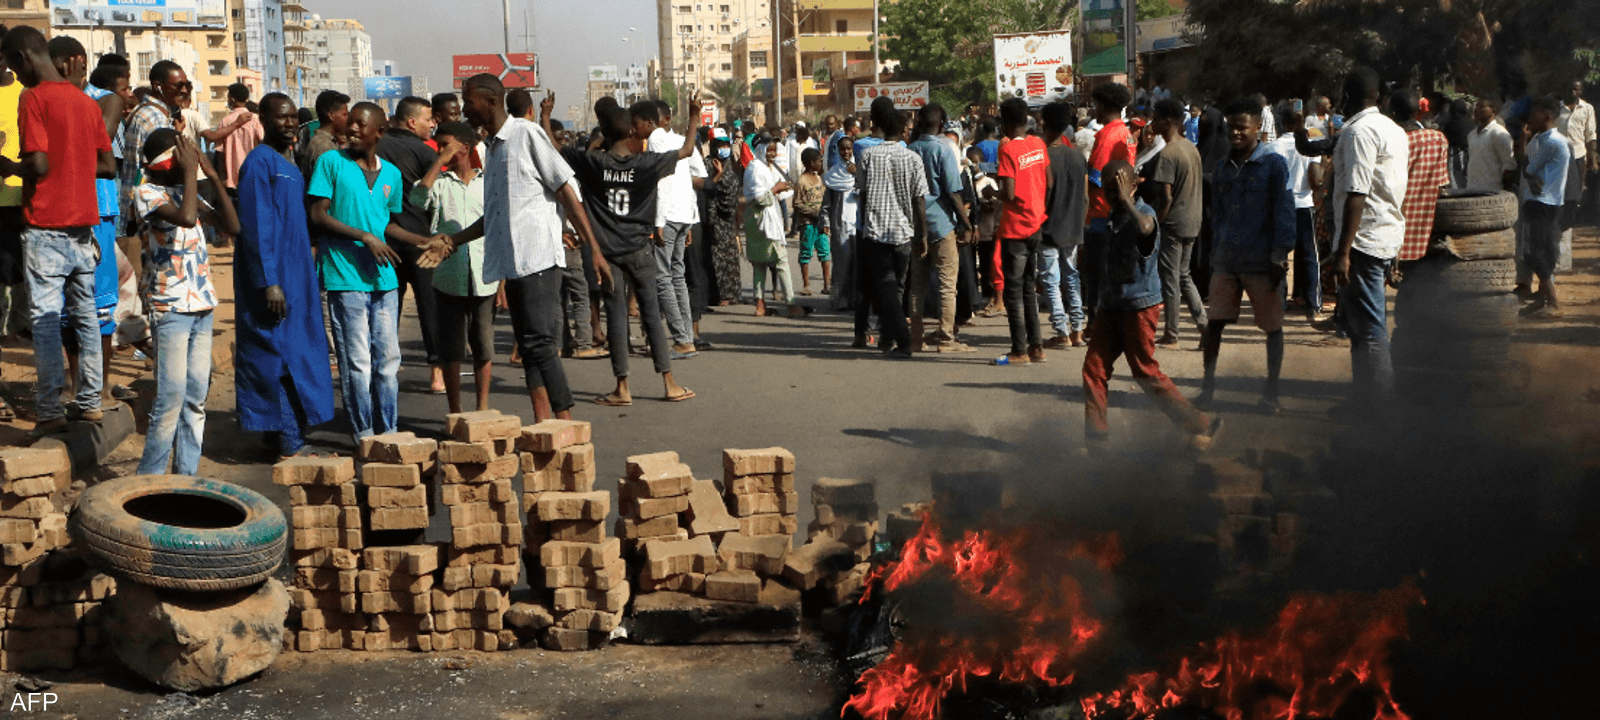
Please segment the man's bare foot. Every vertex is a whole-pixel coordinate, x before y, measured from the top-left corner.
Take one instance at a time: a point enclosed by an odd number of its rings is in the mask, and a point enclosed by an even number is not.
[[[764,317],[766,313],[766,307],[764,299],[758,299],[756,302],[755,315],[758,317]]]
[[[444,382],[443,370],[439,365],[432,366],[430,386],[430,394],[439,395],[445,394],[446,390]]]

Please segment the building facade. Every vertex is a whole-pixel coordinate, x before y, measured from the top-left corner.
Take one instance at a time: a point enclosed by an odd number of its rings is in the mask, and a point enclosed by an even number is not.
[[[235,51],[234,63],[237,67],[253,69],[261,73],[266,92],[281,92],[286,90],[284,25],[282,3],[278,0],[230,0],[230,24]]]
[[[313,102],[316,96],[324,90],[335,90],[349,95],[353,101],[365,100],[365,78],[374,75],[371,38],[359,21],[347,19],[325,19],[312,14],[304,23],[305,29],[302,34],[304,53],[304,94],[307,102]]]
[[[0,4],[0,23],[9,28],[24,26],[34,27],[44,33],[49,37],[52,31],[52,23],[47,0],[2,0]]]
[[[684,97],[692,97],[707,90],[712,81],[735,78],[734,42],[737,38],[754,29],[771,27],[774,6],[767,0],[657,0],[659,53],[662,79],[674,82]]]
[[[226,87],[234,81],[231,70],[218,77],[208,73],[212,68],[202,63],[200,54],[191,42],[196,34],[204,34],[202,30],[164,31],[129,29],[123,34],[122,51],[131,63],[130,82],[135,86],[148,85],[151,68],[160,60],[171,60],[180,66],[194,84],[192,95],[195,110],[215,120],[219,109],[226,115]],[[118,52],[117,39],[113,31],[99,28],[57,28],[55,34],[75,38],[83,45],[89,57],[91,70],[99,56]],[[212,100],[214,88],[220,88],[220,101]]]
[[[736,37],[733,44],[734,77],[750,88],[750,107],[728,107],[719,102],[719,118],[728,119],[750,117],[760,126],[765,126],[769,115],[769,106],[772,99],[773,68],[772,35],[770,26],[758,26]]]
[[[780,86],[784,113],[850,112],[854,106],[852,91],[856,84],[876,82],[873,53],[873,0],[777,0],[782,20],[779,24],[782,49],[782,80]]]

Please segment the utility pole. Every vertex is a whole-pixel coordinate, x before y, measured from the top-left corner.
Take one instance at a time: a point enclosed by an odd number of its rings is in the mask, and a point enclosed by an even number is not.
[[[510,55],[511,49],[511,29],[510,0],[502,0],[503,8],[503,17],[504,23],[503,27],[504,37],[504,52]]]
[[[1131,90],[1137,88],[1137,43],[1136,8],[1137,4],[1135,0],[1122,0],[1126,65],[1127,85]]]
[[[783,43],[781,27],[781,15],[779,8],[781,3],[777,0],[773,0],[771,4],[773,9],[773,23],[774,45],[776,57],[774,84],[774,90],[776,101],[776,110],[775,117],[769,119],[769,124],[778,125],[782,123],[784,74],[783,73]]]
[[[873,41],[873,70],[872,83],[875,84],[879,82],[880,65],[880,35],[879,30],[880,14],[878,0],[874,0],[873,7],[873,21],[872,25]],[[843,65],[847,66],[847,62]]]

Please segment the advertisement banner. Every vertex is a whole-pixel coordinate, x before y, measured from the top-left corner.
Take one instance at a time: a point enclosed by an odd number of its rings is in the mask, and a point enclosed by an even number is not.
[[[819,85],[825,85],[832,82],[830,60],[826,58],[814,60],[812,64],[812,71],[811,76],[814,84]]]
[[[538,69],[536,53],[511,53],[509,54],[476,54],[452,56],[454,84],[457,88],[467,79],[478,74],[492,74],[499,78],[506,88],[533,88],[538,86]]]
[[[228,27],[227,3],[223,0],[50,0],[51,25],[58,28],[83,27],[117,27],[182,29],[187,28],[203,28],[224,29]],[[21,2],[7,5],[22,8]]]
[[[594,66],[589,66],[588,77],[588,81],[612,82],[616,82],[619,77],[617,66],[605,65],[596,65]]]
[[[1079,72],[1084,77],[1122,74],[1127,73],[1123,0],[1087,0],[1081,4],[1082,38],[1083,46]]]
[[[1072,31],[1064,29],[1044,32],[1000,35],[994,36],[995,73],[997,96],[1000,102],[1011,98],[1023,98],[1033,107],[1067,99],[1075,93],[1072,58]]]
[[[700,125],[708,127],[714,125],[719,121],[718,108],[715,101],[710,100],[702,101],[700,120]]]
[[[921,108],[929,102],[929,83],[925,81],[919,82],[868,84],[863,84],[855,86],[855,112],[867,112],[875,98],[882,96],[890,97],[894,102],[897,110],[913,110]]]
[[[367,99],[373,100],[401,99],[412,95],[412,76],[371,76],[364,79],[365,91]]]
[[[1191,47],[1188,37],[1201,35],[1202,27],[1189,25],[1186,16],[1181,14],[1137,22],[1137,49],[1139,53],[1161,52]]]

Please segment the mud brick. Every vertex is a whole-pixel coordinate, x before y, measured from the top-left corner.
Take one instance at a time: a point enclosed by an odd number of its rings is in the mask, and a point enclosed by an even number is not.
[[[681,462],[679,455],[671,450],[653,453],[643,454],[628,457],[625,462],[625,469],[628,479],[644,479],[681,476],[685,467]]]
[[[407,546],[375,547],[366,549],[362,554],[365,569],[417,576],[433,572],[440,565],[440,549],[434,545],[411,545]]]
[[[521,566],[514,564],[506,565],[477,565],[472,567],[473,585],[477,587],[509,587],[516,584]]]
[[[432,652],[442,652],[456,649],[454,641],[453,633],[448,633],[434,632],[429,635],[428,650]]]
[[[606,539],[604,520],[558,520],[547,522],[549,540],[591,543],[599,543]]]
[[[388,593],[416,595],[426,593],[432,590],[434,583],[433,574],[413,575],[375,570],[361,570],[359,574],[357,585],[358,591],[362,593]]]
[[[726,481],[727,491],[732,494],[779,493],[789,493],[794,492],[794,477],[792,473],[762,473],[753,475],[733,478]]]
[[[49,549],[65,547],[72,541],[67,529],[67,516],[63,513],[52,513],[44,518],[40,524],[42,540]]]
[[[501,522],[499,514],[490,503],[484,502],[482,503],[462,504],[447,506],[451,528],[469,527],[475,525]]]
[[[724,449],[723,454],[723,462],[726,477],[735,477],[753,475],[761,473],[793,473],[795,465],[794,456],[788,450],[776,447],[759,449]]]
[[[352,593],[341,593],[330,591],[318,591],[296,588],[290,590],[291,603],[293,607],[304,610],[308,609],[330,611],[351,614],[360,612],[360,595]]]
[[[300,627],[304,630],[323,630],[360,629],[364,627],[363,622],[365,616],[358,614],[348,614],[334,610],[312,609],[302,609],[300,613]]]
[[[298,567],[319,567],[346,570],[352,570],[357,568],[359,564],[359,557],[349,549],[328,547],[323,547],[310,550],[295,550],[290,552],[291,564]]]
[[[21,586],[12,585],[10,586],[0,586],[0,608],[14,608],[27,605],[29,600],[28,593],[29,588]]]
[[[502,615],[505,624],[519,630],[528,631],[536,631],[552,626],[556,620],[548,607],[541,604],[521,602],[512,604],[508,610]]]
[[[728,495],[727,499],[730,513],[737,517],[747,517],[760,514],[795,514],[798,509],[798,493],[768,494],[735,494]]]
[[[545,631],[540,645],[547,650],[559,652],[588,651],[604,647],[609,638],[609,632],[592,631],[579,629],[566,629],[552,626]]]
[[[503,612],[502,601],[505,597],[499,588],[473,588],[463,589],[452,593],[436,588],[431,595],[435,612],[449,610],[466,611],[475,610]]]
[[[363,535],[362,530],[358,529],[345,529],[337,531],[341,539],[338,546],[356,550],[364,547]]]
[[[694,481],[689,467],[680,463],[676,465],[674,470],[666,471],[662,474],[651,474],[636,478],[627,478],[619,481],[619,490],[625,487],[629,495],[636,498],[666,498],[684,495],[690,491]]]
[[[367,506],[374,509],[383,508],[418,508],[426,510],[428,495],[426,487],[419,485],[410,488],[379,487],[369,488]]]
[[[543,521],[576,520],[603,521],[609,511],[610,494],[603,491],[586,493],[574,493],[554,492],[542,494],[537,502],[536,509],[538,518]]]
[[[18,608],[11,612],[8,628],[13,631],[19,629],[76,627],[80,619],[79,604],[74,604],[55,605]]]
[[[816,586],[823,577],[846,570],[854,565],[857,561],[852,549],[843,543],[830,538],[818,537],[809,541],[799,549],[789,552],[785,560],[783,577],[802,590],[808,590]]]
[[[23,497],[46,496],[57,490],[57,480],[53,473],[40,476],[16,479],[6,482],[0,490],[14,496]]]
[[[0,450],[0,480],[10,482],[24,478],[51,475],[64,468],[70,469],[70,460],[63,445],[46,448],[11,448]]]
[[[354,459],[346,457],[321,458],[317,457],[295,457],[280,462],[273,467],[273,483],[280,485],[304,485],[335,486],[351,482],[355,477]]]
[[[853,523],[842,526],[837,539],[853,548],[871,544],[878,530],[878,522],[866,522],[864,523]]]
[[[826,525],[868,522],[876,522],[881,516],[880,510],[876,502],[857,504],[844,504],[836,505],[820,503],[813,505],[818,523]]]
[[[478,442],[443,441],[438,444],[438,461],[442,464],[470,463],[485,464],[494,460],[497,456],[493,443],[488,441]]]
[[[832,577],[829,583],[824,584],[825,593],[824,598],[833,605],[842,605],[854,602],[855,597],[863,588],[870,566],[864,565],[858,565],[845,572]]]
[[[593,444],[584,443],[560,448],[553,451],[553,461],[563,472],[572,473],[579,472],[593,468],[595,450]]]
[[[0,518],[41,519],[50,513],[55,511],[54,505],[48,497],[19,498],[12,496],[0,496]]]
[[[559,473],[560,467],[556,462],[556,455],[555,451],[543,452],[535,452],[523,451],[518,454],[520,466],[524,474],[548,474],[553,476]]]
[[[341,538],[341,532],[335,529],[323,528],[308,528],[304,529],[296,528],[291,532],[292,540],[291,548],[295,550],[311,550],[321,548],[339,547]]]
[[[574,566],[550,566],[544,568],[544,588],[585,588],[606,591],[615,587],[627,585],[626,564],[619,558],[603,568],[586,568]]]
[[[424,469],[434,461],[438,448],[438,442],[431,439],[418,438],[411,432],[402,432],[364,438],[361,443],[360,454],[363,461],[393,464],[415,464],[424,466]]]
[[[686,516],[691,533],[696,536],[703,536],[732,531],[740,529],[740,523],[729,513],[722,497],[717,491],[715,484],[709,480],[695,480],[689,495],[689,505]]]
[[[545,567],[564,566],[572,566],[586,568],[604,568],[621,559],[621,542],[616,537],[597,543],[590,543],[555,541],[545,543],[540,550],[540,564]]]
[[[335,487],[303,486],[293,486],[289,488],[291,506],[305,506],[338,505],[353,506],[358,504],[358,495],[356,486],[352,483]]]
[[[339,570],[324,568],[301,567],[296,569],[292,582],[292,587],[320,591],[347,593],[358,592],[358,574],[363,571],[349,570]]]
[[[759,601],[761,589],[761,579],[755,572],[748,570],[725,570],[707,575],[705,583],[705,594],[708,599],[736,602],[754,603]]]
[[[629,588],[625,583],[607,591],[573,588],[560,588],[553,591],[553,608],[557,613],[585,609],[611,612],[619,612],[625,608],[629,595]]]
[[[494,521],[465,527],[456,527],[452,529],[452,544],[458,547],[475,547],[489,545],[517,544],[521,542],[519,526],[516,531],[515,542],[508,542],[507,537],[507,530],[511,527]]]
[[[564,615],[554,622],[554,627],[569,630],[587,630],[597,632],[609,633],[617,628],[621,624],[622,612],[608,612],[593,610],[575,610]]]
[[[26,519],[0,519],[0,544],[22,543],[29,544],[36,542],[41,536],[39,524],[32,520]]]
[[[367,486],[377,488],[413,488],[421,485],[422,476],[420,466],[413,464],[397,464],[367,463],[362,468],[362,483]]]
[[[770,535],[792,535],[798,528],[798,520],[793,516],[783,515],[775,514],[760,514],[737,518],[740,533],[747,536]]]
[[[296,529],[315,529],[322,528],[335,529],[339,528],[343,515],[341,506],[333,505],[291,506],[291,526]]]
[[[627,517],[619,518],[617,533],[622,538],[632,539],[658,537],[675,534],[679,527],[678,515],[670,514],[645,520],[641,520]]]
[[[517,449],[532,452],[549,452],[576,445],[591,443],[591,427],[589,422],[553,419],[537,423],[523,428],[516,444]]]
[[[387,591],[360,593],[361,611],[368,614],[393,612],[393,613],[416,614],[428,613],[432,610],[430,592],[411,593]]]
[[[885,527],[889,541],[894,547],[901,547],[920,532],[925,518],[926,506],[918,504],[909,504],[888,515]]]
[[[514,415],[506,415],[494,410],[446,414],[446,432],[455,440],[465,442],[487,441],[517,437],[522,432],[521,419]]]
[[[695,572],[708,574],[721,569],[715,548],[708,536],[699,536],[689,540],[667,541],[648,541],[644,546],[647,573],[652,578],[663,578],[673,575]]]
[[[441,504],[449,506],[492,502],[498,486],[503,482],[509,492],[510,480],[501,480],[483,484],[444,484],[440,486],[440,496]]]
[[[658,580],[647,577],[645,573],[641,573],[638,579],[640,593],[649,593],[661,591],[666,591],[696,595],[704,595],[706,574],[702,573],[687,573],[669,576]]]
[[[791,539],[788,535],[747,536],[737,533],[729,533],[723,537],[718,547],[718,554],[721,567],[725,569],[750,570],[769,577],[781,575],[791,546]]]
[[[633,539],[626,539],[622,541],[624,554],[643,556],[645,546],[650,543],[659,541],[668,542],[689,540],[692,536],[687,529],[680,527],[671,535]],[[704,536],[710,539],[715,539],[710,536]]]
[[[510,479],[500,479],[488,484],[489,492],[489,501],[494,503],[507,504],[513,503],[516,499],[516,495]]]
[[[444,568],[441,577],[439,587],[448,592],[455,592],[462,589],[473,587],[472,566],[453,566]]]
[[[41,536],[40,540],[30,545],[17,543],[0,545],[0,563],[13,566],[23,564],[39,558],[55,547],[48,544],[45,538]]]
[[[818,505],[845,506],[875,504],[875,486],[869,481],[831,478],[820,478],[812,488],[812,502]]]
[[[637,498],[629,497],[623,500],[619,508],[619,515],[644,520],[666,516],[674,516],[689,509],[689,495],[679,495],[674,497],[654,498]]]
[[[520,516],[518,503],[512,502],[491,502],[490,506],[495,514],[497,520],[504,524],[516,524],[520,526]]]
[[[7,630],[2,659],[6,670],[12,672],[29,672],[47,670],[71,670],[75,663],[75,650],[78,644],[78,631],[75,627]]]
[[[479,564],[515,564],[518,560],[518,552],[516,547],[507,547],[495,546],[493,547],[467,549],[461,548],[449,548],[447,552],[446,561],[447,566],[454,567],[469,566]]]
[[[485,461],[458,461],[448,462],[441,465],[440,480],[442,484],[481,484],[514,477],[520,469],[516,455],[505,455]]]

